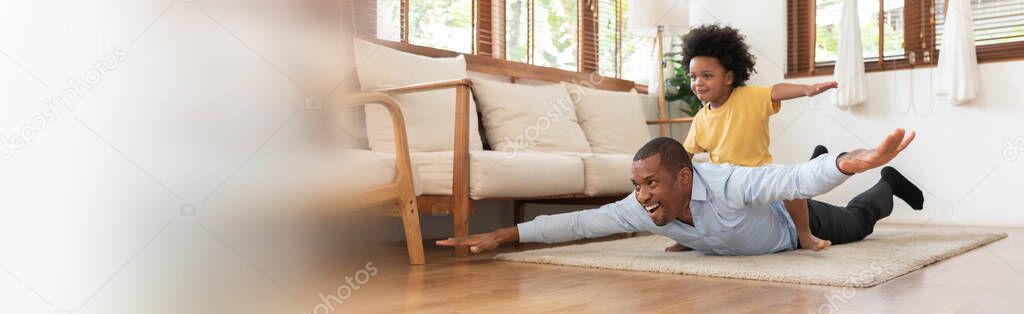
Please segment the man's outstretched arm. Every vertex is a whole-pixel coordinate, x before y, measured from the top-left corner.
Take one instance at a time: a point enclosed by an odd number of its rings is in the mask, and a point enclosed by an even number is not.
[[[547,216],[538,216],[534,220],[520,224],[514,227],[504,228],[481,234],[476,234],[462,238],[453,238],[437,241],[436,245],[447,246],[469,246],[471,252],[478,253],[497,248],[500,244],[517,241],[524,242],[531,242],[554,243],[571,241],[579,239],[600,237],[617,233],[640,231],[646,217],[646,224],[652,224],[647,216],[647,212],[641,207],[632,194],[622,200],[593,209]]]
[[[915,137],[915,133],[908,134],[902,129],[896,129],[885,138],[879,146],[874,149],[858,149],[846,153],[825,155],[808,162],[791,166],[763,167],[737,167],[728,180],[731,186],[727,189],[728,198],[746,204],[805,198],[810,198],[827,192],[844,182],[851,175],[869,170],[884,165],[893,159],[909,145]]]
[[[440,240],[435,242],[437,245],[454,247],[457,246],[469,246],[471,252],[475,254],[497,248],[500,244],[519,241],[519,234],[518,227],[514,226],[500,229],[487,233],[470,235],[464,238],[449,238],[445,240]]]
[[[862,172],[885,165],[905,149],[906,149],[916,136],[916,132],[911,132],[908,136],[903,129],[897,129],[889,134],[877,148],[873,149],[857,149],[841,155],[837,160],[837,168],[844,173],[850,175]]]

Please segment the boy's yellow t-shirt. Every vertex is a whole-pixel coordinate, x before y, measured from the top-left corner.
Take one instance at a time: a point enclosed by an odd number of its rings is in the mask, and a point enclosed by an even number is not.
[[[780,110],[780,102],[771,100],[771,87],[751,86],[736,87],[723,106],[713,109],[707,104],[695,116],[683,147],[691,154],[708,152],[712,163],[728,163],[744,166],[761,166],[772,162],[772,157],[769,151],[770,136],[768,118]]]

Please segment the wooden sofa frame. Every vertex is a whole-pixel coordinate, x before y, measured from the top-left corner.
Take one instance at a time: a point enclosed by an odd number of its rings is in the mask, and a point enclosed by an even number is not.
[[[327,204],[347,204],[359,208],[364,206],[371,207],[378,204],[389,203],[396,206],[398,211],[389,211],[383,215],[398,217],[402,219],[410,265],[423,265],[425,260],[418,209],[404,117],[397,102],[392,98],[384,93],[370,92],[363,92],[346,96],[341,106],[356,106],[374,103],[382,105],[387,109],[393,125],[393,131],[395,135],[395,176],[393,182],[372,188],[363,192],[358,200],[360,204],[351,204],[352,199],[330,199],[337,194],[330,194],[323,201]]]
[[[472,80],[465,78],[451,81],[429,83],[393,88],[380,89],[374,91],[389,94],[399,94],[448,89],[455,89],[455,120],[452,195],[421,195],[416,198],[421,213],[446,214],[450,211],[453,217],[454,237],[463,237],[469,235],[468,219],[473,210],[470,197],[470,157],[469,152],[470,124],[469,109]],[[467,63],[467,70],[471,71],[505,76],[509,76],[512,83],[522,78],[550,82],[590,82],[593,74],[588,74],[526,64],[489,57],[469,54],[463,54]],[[525,204],[555,204],[602,205],[619,200],[626,195],[590,196],[578,194],[559,195],[531,198],[503,198],[498,200],[509,200],[513,201],[515,223],[524,222]],[[372,38],[360,37],[375,44],[414,54],[432,57],[455,57],[461,53]],[[601,79],[593,83],[595,88],[618,91],[626,91],[636,88],[642,93],[646,93],[646,87],[637,85],[631,81],[597,76]],[[647,120],[648,125],[660,125],[692,122],[692,118],[678,118]],[[459,257],[468,255],[468,247],[457,247],[454,254]]]

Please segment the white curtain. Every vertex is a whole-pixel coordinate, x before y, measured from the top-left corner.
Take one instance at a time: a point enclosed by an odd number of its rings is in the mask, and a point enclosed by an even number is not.
[[[857,6],[857,0],[844,0],[839,30],[838,54],[833,77],[839,86],[833,97],[833,103],[839,107],[850,107],[863,103],[867,98],[865,83],[864,64],[861,40],[860,25]]]
[[[970,101],[977,96],[979,84],[979,74],[974,39],[972,20],[972,10],[970,0],[949,0],[945,21],[944,31],[939,52],[937,87],[937,94],[955,105],[960,105]]]

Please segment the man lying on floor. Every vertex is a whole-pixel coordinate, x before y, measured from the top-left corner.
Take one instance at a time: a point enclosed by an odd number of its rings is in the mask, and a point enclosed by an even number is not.
[[[805,163],[789,166],[747,167],[693,163],[680,143],[670,138],[656,138],[644,145],[635,155],[632,169],[633,193],[622,200],[594,209],[548,216],[539,216],[532,221],[482,234],[437,241],[440,246],[469,246],[473,254],[496,248],[501,243],[518,241],[552,243],[563,242],[627,232],[646,231],[668,237],[686,247],[706,254],[727,255],[758,255],[796,249],[799,245],[794,225],[783,205],[784,200],[809,199],[832,190],[853,175],[884,165],[893,159],[913,141],[915,132],[905,137],[904,129],[896,129],[875,149],[861,149],[839,154],[825,154]],[[885,167],[877,184],[854,198],[844,207],[808,200],[811,231],[815,236],[839,244],[857,241],[872,233],[875,223],[892,212],[894,195],[906,201],[915,209],[920,209],[923,201],[922,192],[892,167]]]

